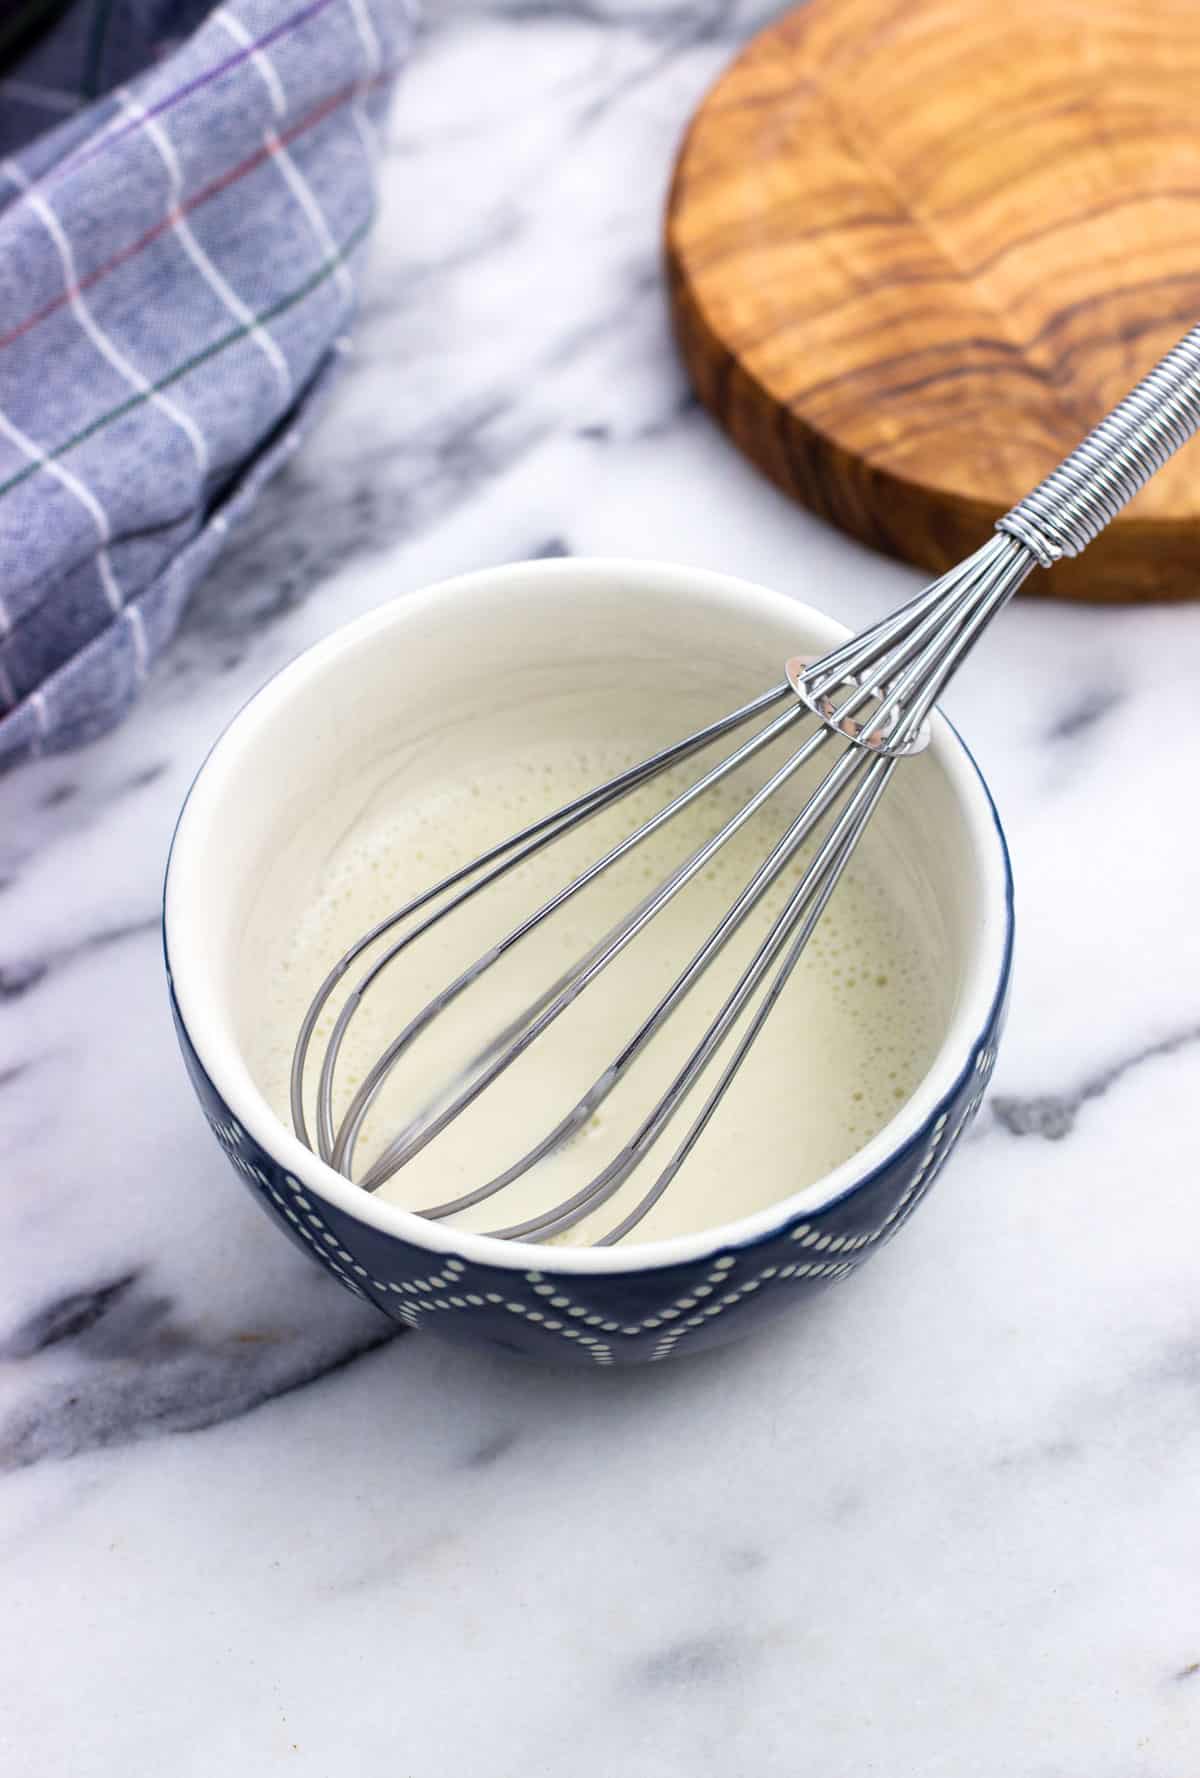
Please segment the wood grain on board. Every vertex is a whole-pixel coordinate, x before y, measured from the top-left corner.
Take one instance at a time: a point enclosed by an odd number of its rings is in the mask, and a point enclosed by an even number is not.
[[[812,0],[760,34],[717,82],[697,112],[679,154],[666,223],[673,318],[697,391],[740,448],[788,493],[866,543],[932,570],[944,570],[983,540],[997,517],[1029,490],[1200,316],[1200,0]],[[1029,590],[1110,601],[1200,594],[1200,440],[1169,464],[1085,556],[1032,578]]]

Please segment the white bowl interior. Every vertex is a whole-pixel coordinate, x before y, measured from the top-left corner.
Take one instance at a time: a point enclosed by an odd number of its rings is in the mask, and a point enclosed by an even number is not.
[[[167,945],[176,992],[193,1044],[236,1116],[298,1177],[365,1220],[437,1250],[471,1251],[493,1263],[525,1266],[551,1254],[560,1270],[671,1263],[830,1199],[904,1143],[955,1079],[991,1010],[1001,976],[1008,929],[1005,850],[986,793],[962,746],[939,719],[930,751],[898,769],[866,841],[886,862],[890,886],[916,908],[940,955],[944,1034],[935,1061],[911,1100],[846,1164],[783,1204],[693,1237],[625,1244],[619,1250],[542,1248],[456,1233],[363,1193],[319,1162],[271,1111],[247,1065],[250,1032],[262,1013],[264,933],[300,918],[335,839],[371,804],[416,793],[432,770],[465,769],[489,752],[526,749],[548,733],[628,737],[639,753],[652,751],[780,681],[782,661],[796,652],[817,653],[844,634],[832,621],[787,598],[729,579],[656,564],[567,561],[526,564],[485,573],[387,605],[309,651],[262,690],[222,737],[193,788],[176,835],[166,893]]]

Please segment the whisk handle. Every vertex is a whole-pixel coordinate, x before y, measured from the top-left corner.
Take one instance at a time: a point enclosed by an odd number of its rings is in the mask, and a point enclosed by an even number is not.
[[[1200,325],[1191,330],[1047,478],[997,523],[997,529],[1021,541],[1045,568],[1063,556],[1077,556],[1185,442],[1200,428]]]

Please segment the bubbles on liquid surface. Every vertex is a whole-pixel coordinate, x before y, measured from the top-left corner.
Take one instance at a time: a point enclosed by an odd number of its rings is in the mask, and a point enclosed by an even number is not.
[[[861,850],[840,885],[749,1058],[680,1174],[643,1224],[639,1238],[662,1237],[730,1220],[797,1190],[841,1163],[895,1115],[933,1059],[943,1022],[945,990],[931,965],[929,938],[896,902]],[[369,814],[341,835],[295,925],[262,933],[252,961],[270,1009],[254,1039],[253,1069],[285,1122],[292,1043],[312,993],[337,957],[377,921],[520,827],[535,821],[636,761],[627,749],[571,747],[546,758],[490,761],[465,781],[444,781]],[[414,1209],[473,1188],[519,1158],[560,1119],[622,1050],[739,894],[799,806],[780,795],[755,814],[504,1077],[380,1192]],[[502,1028],[739,809],[750,792],[745,782],[719,784],[610,869],[513,951],[414,1044],[363,1127],[357,1171]],[[339,1114],[378,1055],[423,1005],[473,960],[700,775],[695,762],[679,766],[527,860],[390,964],[350,1025],[337,1072]],[[620,1150],[674,1078],[804,874],[804,857],[791,862],[611,1096],[602,1100],[571,1140],[488,1203],[463,1215],[464,1225],[487,1230],[548,1208],[577,1190]],[[642,1196],[671,1155],[728,1055],[725,1050],[663,1139],[605,1208],[561,1239],[596,1239]],[[318,1025],[318,1061],[340,1002],[336,996]]]

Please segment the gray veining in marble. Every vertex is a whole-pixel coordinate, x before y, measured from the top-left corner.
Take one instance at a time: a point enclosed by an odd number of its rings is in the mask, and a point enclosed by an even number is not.
[[[1200,610],[1013,609],[956,687],[951,707],[994,786],[1016,855],[1020,938],[1015,1000],[990,1102],[930,1202],[862,1278],[760,1344],[645,1375],[560,1376],[394,1333],[279,1240],[212,1145],[177,1058],[164,998],[156,924],[161,872],[176,809],[211,739],[264,677],[318,636],[382,599],[486,563],[563,551],[678,558],[788,588],[858,624],[916,583],[794,510],[737,458],[689,396],[672,352],[659,273],[660,214],[673,151],[693,104],[768,7],[703,0],[447,0],[433,8],[392,120],[378,238],[352,361],[319,430],[232,542],[132,720],[93,750],[26,768],[0,784],[0,1695],[0,1767],[22,1778],[394,1773],[657,1778],[1195,1778],[1200,1771],[1200,1326],[1196,1289],[1200,1231],[1200,944],[1194,742],[1185,724],[1159,746],[1160,710],[1190,711],[1200,679]]]

